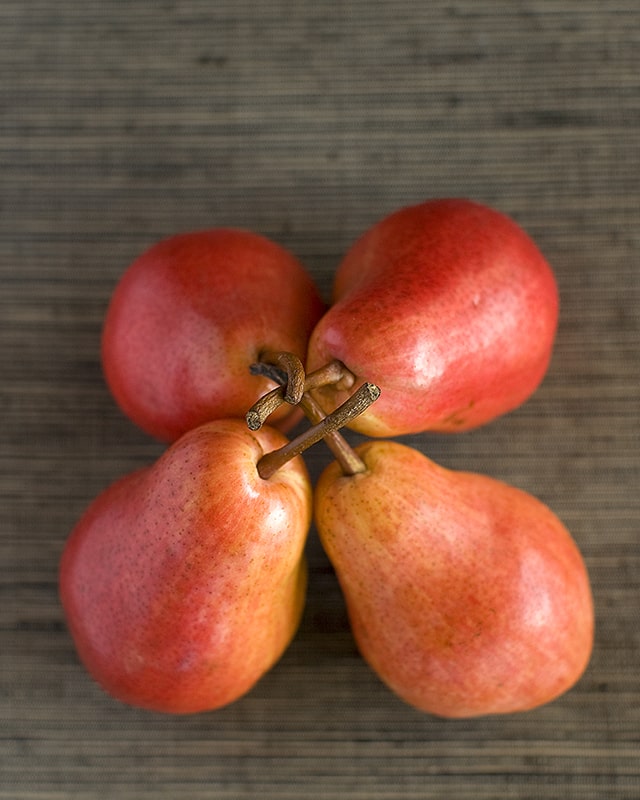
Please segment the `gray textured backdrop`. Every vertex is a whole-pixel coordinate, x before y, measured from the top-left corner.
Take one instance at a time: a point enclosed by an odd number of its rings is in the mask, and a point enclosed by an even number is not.
[[[0,224],[0,409],[0,632],[0,799],[23,800],[130,798],[326,798],[331,800],[553,798],[593,800],[640,797],[639,428],[640,14],[636,0],[345,2],[197,2],[3,0],[0,10],[0,142],[2,186]],[[169,719],[125,708],[101,694],[78,665],[57,601],[56,566],[66,536],[89,500],[114,477],[150,461],[161,449],[120,416],[102,382],[98,354],[101,318],[118,276],[138,253],[164,234],[216,225],[247,226],[295,250],[328,294],[333,269],[348,244],[373,221],[404,204],[447,194],[474,197],[512,215],[533,235],[556,269],[562,297],[561,321],[552,368],[539,392],[520,410],[478,431],[456,437],[410,436],[407,440],[447,466],[484,471],[529,490],[550,504],[574,533],[593,576],[598,628],[592,664],[576,689],[550,706],[515,717],[452,722],[431,718],[402,705],[377,680],[355,653],[336,581],[314,535],[308,543],[311,577],[306,615],[296,640],[278,666],[245,698],[219,713]],[[327,451],[318,445],[308,459],[314,476],[328,461]]]

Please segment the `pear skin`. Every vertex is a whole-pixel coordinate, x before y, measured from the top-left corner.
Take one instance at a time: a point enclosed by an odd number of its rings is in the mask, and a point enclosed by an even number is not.
[[[243,696],[280,657],[296,631],[302,611],[307,580],[303,549],[311,517],[311,486],[301,458],[291,460],[266,481],[257,475],[256,464],[262,455],[281,446],[286,440],[280,433],[266,426],[253,434],[240,419],[212,422],[181,437],[152,465],[120,479],[96,498],[76,525],[63,551],[60,568],[60,596],[79,657],[91,675],[106,691],[123,702],[159,712],[188,713],[216,709]]]
[[[414,449],[395,442],[379,440],[355,448],[368,471],[345,477],[335,461],[324,470],[315,489],[315,520],[320,537],[343,591],[355,639],[361,654],[381,679],[404,701],[424,711],[444,717],[468,717],[524,711],[554,700],[577,682],[588,664],[593,644],[594,616],[589,578],[579,550],[561,521],[541,502],[529,494],[488,477],[443,469]]]
[[[401,209],[376,223],[353,244],[337,268],[333,290],[333,304],[317,324],[310,339],[307,366],[310,372],[335,359],[341,361],[360,383],[364,377],[382,389],[380,400],[348,426],[367,436],[388,437],[424,431],[455,433],[482,425],[520,406],[542,382],[551,358],[558,317],[558,292],[555,277],[546,259],[527,233],[505,214],[465,199],[440,199]],[[316,393],[326,413],[331,411],[348,397],[348,390],[328,386]]]

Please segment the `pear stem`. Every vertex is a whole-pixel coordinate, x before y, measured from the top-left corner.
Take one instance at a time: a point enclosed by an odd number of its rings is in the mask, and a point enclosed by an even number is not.
[[[250,430],[255,431],[259,430],[272,413],[285,402],[284,397],[284,386],[278,386],[261,397],[246,413],[245,418],[248,426]]]
[[[274,367],[286,375],[286,381],[283,398],[288,404],[297,405],[300,401],[304,392],[305,378],[305,372],[301,361],[297,356],[292,353],[283,351],[267,351],[260,352],[259,361]]]
[[[379,397],[380,389],[372,383],[363,383],[351,397],[326,417],[320,412],[321,418],[318,422],[282,447],[263,456],[257,463],[258,474],[264,479],[268,479],[279,469],[290,460],[299,455],[315,443],[335,432],[364,411]],[[308,406],[309,395],[305,395],[303,403]],[[361,463],[363,469],[357,468],[357,472],[365,471],[366,467]],[[310,412],[315,415],[315,409]],[[345,474],[354,474],[352,471]]]
[[[304,393],[325,385],[341,383],[347,390],[353,385],[355,378],[344,366],[341,362],[335,360],[316,370],[306,375],[302,374],[302,383],[303,391],[297,401],[293,402],[287,398],[291,376],[274,363],[278,354],[266,354],[272,357],[272,361],[263,361],[261,355],[261,360],[250,368],[253,374],[261,374],[281,384],[258,399],[246,414],[247,425],[251,430],[258,431],[270,415],[281,405],[285,402],[295,405],[300,404]],[[294,377],[297,383],[300,377],[296,370]],[[311,421],[318,422],[322,417]],[[295,394],[299,389],[296,385]]]
[[[338,430],[325,434],[325,443],[334,456],[346,477],[367,471],[367,467],[355,451]],[[323,410],[313,396],[305,391],[300,405],[307,418],[312,422],[318,424],[325,416]]]

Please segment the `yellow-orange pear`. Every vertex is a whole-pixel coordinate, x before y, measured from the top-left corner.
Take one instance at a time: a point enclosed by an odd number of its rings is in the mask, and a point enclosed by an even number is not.
[[[523,711],[551,701],[572,687],[584,672],[592,650],[594,615],[589,579],[581,554],[566,528],[545,504],[525,492],[483,475],[446,470],[416,450],[396,442],[377,440],[355,448],[366,470],[346,476],[336,461],[326,468],[315,489],[315,515],[319,535],[343,590],[354,636],[362,656],[385,683],[406,702],[429,713],[446,717],[466,717]]]

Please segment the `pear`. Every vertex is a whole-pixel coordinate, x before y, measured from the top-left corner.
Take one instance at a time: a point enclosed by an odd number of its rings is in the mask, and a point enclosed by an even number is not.
[[[123,274],[114,291],[107,310],[102,333],[102,364],[106,381],[119,407],[134,423],[156,438],[170,443],[197,426],[214,419],[240,417],[273,383],[250,373],[249,367],[268,351],[287,351],[304,360],[309,334],[325,309],[316,286],[300,261],[286,249],[263,236],[240,229],[216,228],[173,235],[160,241],[138,256]],[[285,403],[271,416],[270,425],[288,431],[300,418],[297,408]]]
[[[307,581],[303,549],[311,518],[311,486],[301,457],[279,463],[268,479],[260,476],[257,467],[266,452],[278,454],[289,444],[283,435],[268,426],[251,433],[242,420],[219,420],[202,426],[182,436],[152,465],[121,478],[99,495],[77,523],[65,546],[60,565],[60,596],[79,657],[95,680],[109,693],[125,703],[159,712],[191,713],[218,708],[240,698],[275,664],[295,634],[301,615]]]
[[[424,711],[444,717],[468,717],[524,711],[553,700],[575,684],[587,666],[592,651],[594,616],[589,579],[581,554],[566,528],[548,507],[528,493],[482,475],[447,470],[414,449],[393,441],[375,440],[354,448],[364,467],[360,473],[345,475],[336,461],[327,466],[315,488],[315,516],[318,533],[342,587],[354,635],[361,654],[381,679],[404,701]]]
[[[555,277],[543,254],[524,230],[505,214],[478,203],[456,198],[433,200],[398,210],[373,225],[350,248],[336,270],[331,306],[314,328],[309,344],[306,368],[312,371],[333,360],[343,363],[358,384],[364,377],[381,388],[381,399],[349,426],[366,436],[389,437],[425,431],[456,432],[478,427],[518,407],[537,389],[550,363],[558,318],[558,292]],[[316,396],[327,413],[346,398],[347,389],[337,385],[320,388]]]

